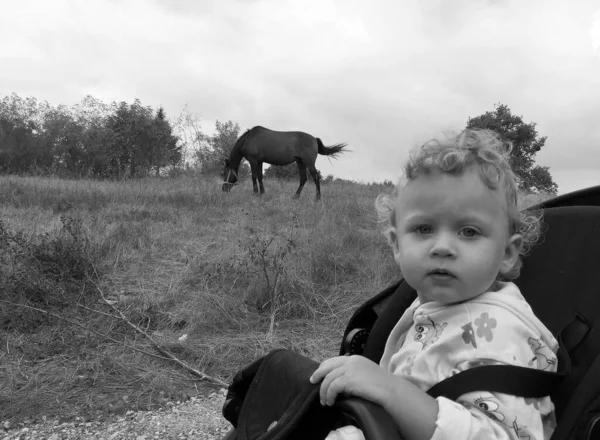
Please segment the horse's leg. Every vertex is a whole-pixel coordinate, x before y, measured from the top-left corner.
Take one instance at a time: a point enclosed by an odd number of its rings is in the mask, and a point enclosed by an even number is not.
[[[258,163],[254,161],[250,161],[251,168],[251,172],[253,185],[253,189],[254,193],[258,193],[258,188],[257,184],[258,172],[259,166],[258,168]]]
[[[294,196],[294,198],[298,198],[307,180],[306,171],[306,167],[304,163],[299,159],[297,159],[296,162],[298,167],[300,183],[298,188]]]
[[[262,162],[258,162],[258,181],[260,189],[260,193],[262,194],[266,193],[265,192],[263,184],[263,164]]]
[[[316,198],[318,201],[321,197],[320,186],[320,177],[318,172],[314,165],[313,165],[308,168],[316,187]]]

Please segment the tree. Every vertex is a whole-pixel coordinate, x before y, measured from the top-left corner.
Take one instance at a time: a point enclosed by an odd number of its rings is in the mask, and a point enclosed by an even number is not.
[[[14,93],[10,96],[5,96],[0,102],[0,170],[9,173],[30,171],[36,169],[44,152],[40,143],[38,134],[41,128],[41,116],[47,107],[47,103],[39,103],[36,99],[31,97],[23,99]]]
[[[60,106],[55,109],[49,109],[44,116],[43,129],[40,137],[44,145],[44,150],[45,154],[41,157],[48,158],[43,163],[45,168],[60,172],[66,172],[72,174],[79,175],[82,173],[83,159],[86,153],[83,142],[83,135],[84,127],[77,123],[68,108],[64,106]]]
[[[201,118],[199,114],[190,112],[187,103],[184,108],[173,124],[174,130],[179,139],[181,149],[183,158],[181,159],[187,164],[189,160],[194,161],[200,167],[197,152],[202,149],[206,142],[207,136],[202,132],[201,123]]]
[[[173,134],[173,128],[167,118],[163,107],[160,106],[152,123],[152,134],[148,148],[149,166],[155,169],[158,176],[161,167],[180,164],[183,158],[182,146],[179,142],[179,138]]]
[[[135,175],[137,167],[141,161],[141,145],[145,142],[142,138],[146,132],[147,128],[147,121],[151,118],[152,110],[149,108],[144,108],[137,98],[131,106],[124,101],[119,104],[115,112],[107,118],[107,127],[111,132],[109,144],[109,167],[111,175],[120,177],[124,177],[128,171],[131,177]]]
[[[82,162],[82,174],[99,177],[107,177],[111,176],[109,164],[110,152],[110,143],[112,133],[108,126],[108,117],[115,113],[117,109],[117,105],[114,101],[111,105],[104,104],[101,100],[97,99],[90,95],[87,95],[80,104],[74,105],[72,109],[73,116],[77,122],[83,129],[83,142],[85,150],[85,155],[81,158]]]
[[[282,166],[278,166],[272,165],[267,169],[265,170],[264,175],[267,178],[276,178],[284,180],[294,180],[298,179],[298,168],[295,162],[288,165]]]
[[[495,105],[495,110],[473,118],[469,118],[467,122],[467,128],[477,128],[494,130],[504,138],[512,143],[513,147],[511,154],[511,165],[516,175],[520,189],[527,192],[553,194],[557,194],[557,186],[549,172],[549,167],[545,167],[534,164],[534,157],[541,149],[545,145],[546,137],[538,137],[535,123],[526,124],[520,116],[513,115],[506,105],[499,103]]]
[[[111,130],[110,141],[109,159],[111,172],[122,178],[128,171],[131,176],[148,174],[151,169],[155,169],[158,174],[160,167],[180,163],[182,156],[181,147],[178,143],[178,139],[175,135],[162,107],[160,107],[155,116],[151,107],[144,107],[137,98],[131,106],[122,101],[114,113],[107,118],[107,128]]]
[[[208,174],[220,174],[224,166],[224,160],[229,157],[230,152],[239,137],[240,128],[237,123],[234,124],[231,120],[224,123],[217,120],[215,126],[215,133],[211,136],[205,136],[205,141],[195,153],[196,158],[199,163],[203,173]],[[238,172],[240,179],[249,173],[249,165],[245,162],[240,165]]]

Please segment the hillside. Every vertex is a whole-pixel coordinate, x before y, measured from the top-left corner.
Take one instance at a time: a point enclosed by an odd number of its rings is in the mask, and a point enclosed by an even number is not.
[[[60,180],[55,178],[2,176],[0,180],[0,420],[16,421],[43,415],[90,419],[99,415],[165,406],[167,402],[205,394],[215,389],[209,382],[227,382],[239,367],[275,347],[290,347],[319,360],[337,353],[343,328],[355,308],[398,276],[390,251],[377,225],[373,202],[384,186],[340,182],[323,185],[323,200],[314,202],[314,187],[308,184],[299,200],[292,199],[297,183],[268,180],[266,196],[253,196],[249,182],[244,182],[228,194],[221,192],[219,181],[187,177],[172,179],[151,178],[125,181]],[[208,376],[207,382],[164,356],[141,331],[188,366]]]

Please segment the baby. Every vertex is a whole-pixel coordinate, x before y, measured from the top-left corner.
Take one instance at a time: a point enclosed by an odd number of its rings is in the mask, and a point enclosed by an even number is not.
[[[380,196],[377,201],[378,212],[387,223],[385,232],[405,281],[416,290],[418,298],[404,313],[389,336],[379,365],[361,356],[334,357],[323,361],[311,378],[312,384],[321,381],[320,400],[323,405],[333,405],[338,394],[355,395],[379,404],[393,418],[403,439],[548,439],[555,425],[553,406],[550,398],[530,399],[483,390],[462,395],[455,402],[443,397],[435,399],[425,392],[433,385],[463,370],[482,365],[514,365],[556,372],[558,344],[552,334],[535,315],[515,284],[509,281],[519,276],[522,256],[538,238],[540,217],[519,211],[516,178],[509,164],[510,146],[490,130],[466,130],[451,139],[430,141],[414,152],[406,166],[405,175],[392,196]],[[363,439],[360,429],[348,426],[329,433],[328,439]]]

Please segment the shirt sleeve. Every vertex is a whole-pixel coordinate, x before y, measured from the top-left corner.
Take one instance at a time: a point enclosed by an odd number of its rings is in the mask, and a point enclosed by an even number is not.
[[[482,439],[507,439],[516,440],[520,439],[541,440],[545,438],[545,431],[548,432],[548,427],[544,426],[545,421],[550,418],[539,409],[545,407],[543,400],[529,399],[500,393],[480,392],[475,392],[462,395],[456,402],[443,397],[437,398],[439,410],[434,433],[432,440],[447,440],[452,439],[459,440]]]

